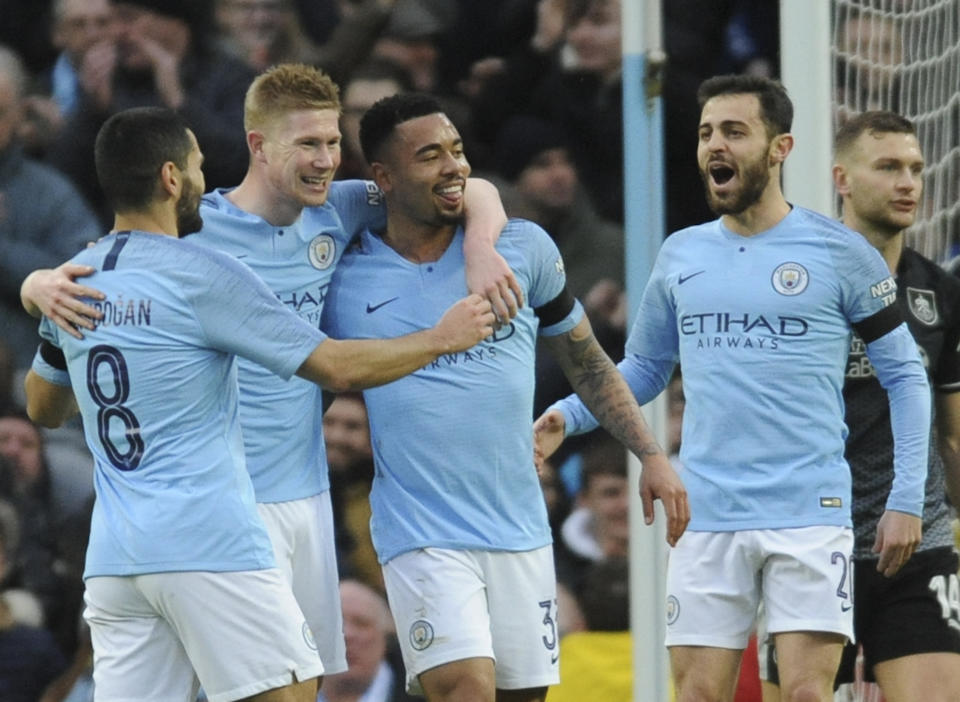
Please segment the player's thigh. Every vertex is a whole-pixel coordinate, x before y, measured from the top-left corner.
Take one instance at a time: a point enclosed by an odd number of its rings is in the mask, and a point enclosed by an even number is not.
[[[670,662],[675,685],[677,702],[687,702],[705,700],[720,702],[729,702],[734,698],[743,650],[702,646],[672,646],[669,650]]]
[[[318,677],[323,670],[311,632],[285,578],[275,569],[232,572],[191,572],[161,573],[138,576],[138,583],[145,596],[170,624],[183,645],[210,702],[240,699]]]
[[[960,654],[939,652],[911,655],[878,663],[874,669],[875,677],[882,690],[887,702],[955,702],[960,699]]]
[[[867,678],[873,680],[877,666],[887,661],[927,653],[960,653],[960,582],[956,573],[958,556],[950,547],[931,549],[915,553],[901,571],[891,579],[876,572],[875,561],[857,563],[857,600],[856,623],[858,640],[863,644]]]
[[[476,658],[494,659],[491,628],[483,569],[471,552],[455,550],[427,548],[410,551],[393,558],[383,566],[384,580],[406,671],[407,688],[416,694],[421,692],[418,676],[422,673],[453,662]],[[491,686],[493,669],[490,665]]]
[[[820,699],[826,702],[833,699],[833,684],[846,640],[842,634],[826,632],[791,631],[773,634],[776,648],[781,695],[783,699]],[[806,695],[797,695],[799,690],[806,690]]]
[[[535,550],[520,552],[474,552],[483,568],[496,666],[496,685],[499,690],[536,690],[559,682],[559,636],[557,628],[557,609],[556,586],[552,547],[548,545]],[[534,693],[524,693],[527,700]]]
[[[853,640],[853,576],[850,556],[853,545],[852,529],[825,525],[799,528],[766,530],[757,533],[765,556],[763,571],[763,601],[767,631],[771,634],[794,631],[822,632],[836,634]]]
[[[248,697],[244,702],[316,702],[318,694],[318,689],[317,680],[311,680],[295,683],[282,688],[271,690]]]
[[[258,509],[270,535],[279,567],[290,580],[294,595],[313,633],[326,675],[342,672],[347,669],[338,573],[330,492],[326,492],[304,499],[278,503],[258,503]]]
[[[118,700],[182,701],[196,698],[199,684],[190,661],[176,633],[136,587],[135,577],[92,577],[86,581],[84,618],[89,626],[94,652],[94,682],[97,692],[97,699],[106,702]]]
[[[419,684],[428,702],[494,702],[496,693],[494,678],[494,663],[492,658],[470,658],[450,662],[422,672],[419,677]]]
[[[755,532],[688,532],[669,553],[667,576],[667,646],[695,646],[739,650],[745,648],[752,632],[760,598],[760,575],[764,555],[756,549]]]

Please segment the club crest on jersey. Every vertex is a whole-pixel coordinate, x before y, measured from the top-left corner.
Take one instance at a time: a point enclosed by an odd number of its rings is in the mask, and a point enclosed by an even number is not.
[[[938,314],[934,291],[907,287],[907,296],[908,306],[911,313],[916,319],[924,324],[931,326],[935,324],[938,320]]]
[[[411,626],[409,634],[411,644],[414,649],[420,651],[424,650],[430,646],[434,639],[434,631],[432,625],[426,620],[421,619],[414,622]]]
[[[775,290],[780,294],[788,296],[797,295],[801,293],[807,288],[809,281],[809,274],[805,267],[798,263],[792,262],[787,262],[778,266],[774,271],[772,277],[772,284]]]
[[[324,270],[330,267],[334,261],[336,249],[336,244],[333,238],[328,235],[324,234],[316,237],[310,242],[308,249],[308,257],[310,262],[313,267],[319,270]]]

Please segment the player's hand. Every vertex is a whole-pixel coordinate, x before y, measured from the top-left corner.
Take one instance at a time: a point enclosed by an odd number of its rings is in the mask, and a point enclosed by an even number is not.
[[[497,329],[514,318],[523,304],[523,292],[513,272],[503,257],[492,246],[474,248],[471,261],[467,266],[466,278],[469,291],[488,299],[497,317]]]
[[[42,269],[32,272],[24,281],[21,287],[21,301],[25,309],[34,316],[41,314],[47,317],[65,331],[78,339],[83,339],[80,328],[91,330],[95,328],[95,320],[101,319],[103,314],[83,299],[103,300],[104,296],[100,291],[76,282],[76,279],[90,275],[97,270],[92,267],[67,262],[54,269]]]
[[[469,349],[494,333],[495,318],[489,301],[476,294],[471,294],[455,303],[446,311],[433,330],[439,335],[441,347],[448,353]]]
[[[674,546],[685,531],[690,519],[690,509],[686,490],[681,480],[665,455],[659,453],[644,457],[640,481],[640,493],[645,523],[650,526],[654,521],[654,502],[657,498],[662,502],[667,518],[666,539],[670,546]]]
[[[538,475],[541,473],[543,463],[557,450],[564,440],[565,428],[565,420],[563,414],[557,410],[547,411],[537,419],[533,426],[534,434],[534,460]]]
[[[885,510],[878,524],[876,538],[872,551],[880,555],[877,567],[877,571],[887,577],[891,577],[898,572],[909,559],[921,541],[922,531],[922,521],[920,517],[893,510]]]

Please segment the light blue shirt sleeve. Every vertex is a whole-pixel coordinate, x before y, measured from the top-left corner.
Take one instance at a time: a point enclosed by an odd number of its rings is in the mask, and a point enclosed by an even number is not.
[[[71,387],[70,377],[68,371],[55,368],[44,360],[38,349],[32,362],[31,369],[40,377],[49,383],[65,387]],[[41,323],[40,333],[43,338],[48,340],[55,345],[58,345],[56,335],[48,328],[54,324],[45,317]]]
[[[194,310],[210,345],[249,359],[269,369],[284,379],[291,377],[326,335],[303,321],[279,302],[263,281],[246,266],[222,253],[219,257],[221,266],[211,266],[205,289],[198,289],[192,298]],[[218,291],[216,295],[209,294],[210,289]]]
[[[930,391],[926,373],[914,339],[905,324],[901,324],[895,329],[865,346],[867,354],[876,371],[878,379],[889,395],[892,434],[894,438],[894,479],[885,508],[918,516],[922,515],[927,472],[931,416]]]

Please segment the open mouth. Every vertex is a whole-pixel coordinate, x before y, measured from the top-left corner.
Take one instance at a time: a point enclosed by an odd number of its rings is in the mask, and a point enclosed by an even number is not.
[[[728,165],[723,163],[716,163],[709,166],[708,169],[711,177],[715,184],[719,185],[723,185],[730,181],[734,177],[735,173],[734,169]]]
[[[433,189],[436,195],[449,202],[457,202],[462,198],[464,187],[463,183],[455,183]]]

